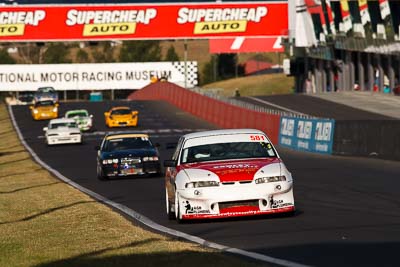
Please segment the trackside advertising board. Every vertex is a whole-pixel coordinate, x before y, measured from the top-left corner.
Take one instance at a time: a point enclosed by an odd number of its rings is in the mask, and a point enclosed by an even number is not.
[[[169,81],[183,86],[185,82],[185,62],[146,62],[144,63],[112,63],[90,64],[36,64],[0,65],[0,91],[35,91],[38,87],[51,86],[58,90],[84,90],[133,89],[141,89],[150,83],[152,76],[164,77]],[[197,85],[197,62],[186,62],[187,82],[187,87],[192,87]]]
[[[307,119],[288,117],[281,117],[280,125],[279,142],[280,145],[297,150],[327,154],[332,154],[332,150],[335,120],[325,119]]]
[[[167,4],[85,5],[60,5],[52,6],[48,5],[0,6],[0,41],[47,41],[80,40],[102,40],[157,39],[208,38],[242,36],[286,36],[288,27],[288,10],[287,1],[269,1],[265,2],[231,3],[191,3]]]

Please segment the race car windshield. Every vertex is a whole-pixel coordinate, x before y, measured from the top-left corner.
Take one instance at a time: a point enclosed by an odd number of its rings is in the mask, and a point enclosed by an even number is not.
[[[181,159],[181,163],[191,163],[208,161],[225,160],[239,159],[256,158],[264,158],[277,157],[274,149],[270,143],[262,142],[233,142],[231,143],[222,143],[203,145],[186,148],[183,151]]]
[[[49,100],[50,101],[42,101],[35,103],[35,107],[48,106],[53,106],[54,104],[54,102]]]
[[[61,122],[59,123],[54,123],[50,124],[49,128],[52,129],[56,129],[61,127],[76,128],[78,127],[76,123],[74,122]]]
[[[67,113],[67,118],[82,117],[87,117],[88,115],[87,113],[82,111],[83,112],[76,112],[68,114]]]
[[[131,114],[131,110],[129,109],[116,109],[118,110],[113,110],[111,113],[111,115],[127,115]]]
[[[55,91],[55,89],[51,87],[40,87],[39,89],[38,87],[38,92],[48,93],[51,92],[49,93],[54,93]]]
[[[152,143],[148,140],[150,139],[142,137],[139,137],[135,138],[121,138],[108,140],[104,145],[103,151],[108,152],[124,150],[137,149],[148,149],[153,148]]]

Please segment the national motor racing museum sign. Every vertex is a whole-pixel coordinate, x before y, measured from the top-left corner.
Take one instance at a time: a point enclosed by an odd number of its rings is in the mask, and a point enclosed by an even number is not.
[[[148,85],[153,77],[164,78],[169,81],[182,86],[192,87],[196,86],[198,81],[197,72],[198,74],[197,62],[192,61],[186,62],[152,62],[130,63],[113,63],[59,64],[32,64],[26,65],[22,64],[0,65],[0,91],[35,91],[38,87],[49,86],[53,87],[57,90],[84,90],[133,89],[140,89]]]
[[[65,5],[47,6],[43,5],[13,6],[0,6],[0,41],[56,41],[71,40],[154,39],[211,38],[242,36],[286,36],[288,27],[287,13],[288,13],[287,1],[267,1],[269,2],[235,3],[223,3],[203,4],[197,3],[158,5],[153,4],[119,5]]]

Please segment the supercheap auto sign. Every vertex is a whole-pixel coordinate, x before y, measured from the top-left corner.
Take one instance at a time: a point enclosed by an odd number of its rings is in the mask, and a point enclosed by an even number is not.
[[[270,2],[234,3],[226,3],[204,4],[198,3],[158,5],[153,4],[139,5],[67,5],[47,6],[43,5],[27,6],[0,6],[0,41],[51,41],[74,40],[147,39],[216,38],[238,36],[286,36],[288,27],[288,9],[286,1],[268,1]]]

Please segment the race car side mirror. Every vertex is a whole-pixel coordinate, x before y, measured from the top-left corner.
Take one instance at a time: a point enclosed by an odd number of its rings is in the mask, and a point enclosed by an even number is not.
[[[44,127],[43,130],[44,131],[46,132],[48,129],[48,127]]]
[[[90,118],[93,118],[93,115],[90,115]]]
[[[164,163],[164,167],[176,167],[176,161],[174,160],[165,160]]]
[[[29,106],[29,109],[33,110],[34,107],[33,106]]]

